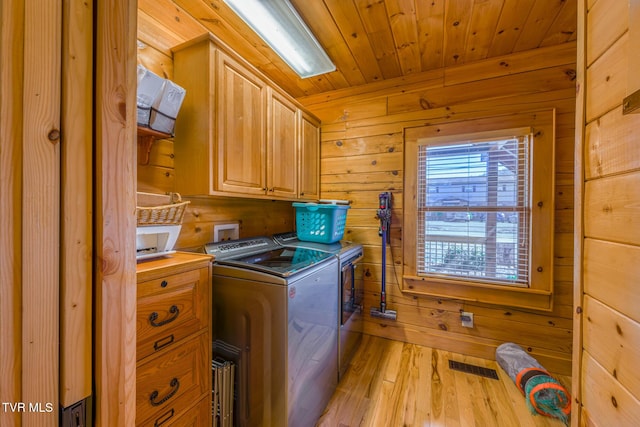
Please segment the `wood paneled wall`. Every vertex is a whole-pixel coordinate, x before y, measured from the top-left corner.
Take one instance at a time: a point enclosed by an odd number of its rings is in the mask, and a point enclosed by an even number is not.
[[[573,191],[575,96],[575,42],[556,47],[534,50],[463,66],[442,69],[401,79],[385,81],[347,90],[342,90],[299,99],[302,103],[322,120],[321,171],[321,197],[328,199],[349,199],[353,205],[347,216],[346,238],[362,243],[365,247],[365,331],[371,334],[486,358],[495,358],[495,347],[509,340],[524,347],[548,369],[559,373],[570,374],[572,345]],[[537,312],[452,300],[410,297],[402,294],[398,285],[402,270],[403,176],[413,172],[403,170],[403,128],[505,114],[544,108],[556,109],[556,192],[554,269],[555,269],[553,312]],[[387,254],[387,266],[381,266],[381,244],[376,216],[379,192],[392,191],[394,204],[391,231],[391,246]],[[382,268],[386,268],[388,307],[397,311],[397,321],[384,321],[369,317],[369,307],[379,305],[380,279]],[[461,327],[460,310],[474,312],[475,327],[471,329]]]
[[[586,29],[579,45],[578,59],[583,90],[579,94],[579,107],[584,110],[578,116],[579,135],[583,144],[579,154],[584,160],[582,169],[578,171],[577,182],[581,184],[581,202],[583,229],[581,256],[576,285],[576,305],[580,307],[581,316],[577,316],[576,331],[581,333],[581,341],[576,339],[574,379],[574,393],[579,400],[580,412],[574,411],[573,425],[640,425],[640,377],[636,368],[640,362],[640,262],[640,151],[637,146],[640,142],[640,114],[622,115],[623,98],[639,88],[640,77],[632,63],[638,56],[637,28],[629,28],[640,24],[639,20],[630,19],[630,7],[640,7],[640,1],[614,2],[599,0],[584,0],[579,3],[579,23]]]
[[[212,197],[204,196],[200,197],[183,197],[190,202],[186,209],[181,231],[176,244],[177,248],[188,250],[198,250],[203,245],[213,241],[213,231],[214,225],[235,222],[239,223],[239,234],[240,238],[286,232],[294,229],[293,209],[290,202],[257,200],[240,198]],[[157,193],[138,193],[138,206],[156,206],[170,203],[168,195]],[[144,185],[144,181],[139,180],[138,185]]]

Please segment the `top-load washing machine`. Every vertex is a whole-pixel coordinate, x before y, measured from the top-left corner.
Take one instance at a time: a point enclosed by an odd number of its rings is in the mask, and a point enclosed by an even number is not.
[[[315,425],[336,388],[338,365],[338,289],[335,284],[338,273],[338,258],[331,253],[314,249],[279,245],[269,236],[205,244],[206,253],[214,255],[212,294],[214,354],[234,362],[237,371],[234,411],[234,424],[238,426],[306,427]]]

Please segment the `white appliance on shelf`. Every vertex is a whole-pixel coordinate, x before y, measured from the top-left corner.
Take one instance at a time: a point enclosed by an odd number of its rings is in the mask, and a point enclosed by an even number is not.
[[[136,260],[152,258],[175,253],[173,249],[177,240],[181,229],[181,225],[161,225],[157,226],[139,226],[136,230]]]

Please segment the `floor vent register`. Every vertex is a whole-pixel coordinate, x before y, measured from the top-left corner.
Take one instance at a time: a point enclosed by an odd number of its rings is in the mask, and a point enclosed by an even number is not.
[[[496,370],[460,362],[449,360],[449,368],[455,370],[480,376],[497,380],[499,379]]]

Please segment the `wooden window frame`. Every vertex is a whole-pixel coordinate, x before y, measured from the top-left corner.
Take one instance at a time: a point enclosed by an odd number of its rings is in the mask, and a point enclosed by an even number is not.
[[[512,307],[551,311],[553,299],[554,208],[555,162],[555,110],[544,110],[423,126],[405,129],[405,161],[403,245],[404,255],[402,289],[405,293],[432,297],[472,301]],[[530,128],[533,136],[532,147],[532,187],[530,191],[532,214],[530,237],[531,258],[529,287],[505,286],[444,277],[422,276],[417,275],[416,263],[418,180],[417,175],[418,147],[430,139],[437,140],[473,135],[482,138],[499,135],[507,129]]]

